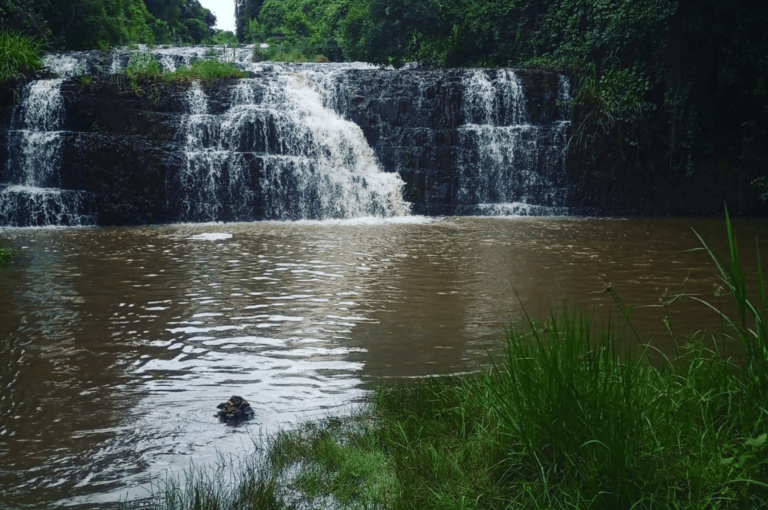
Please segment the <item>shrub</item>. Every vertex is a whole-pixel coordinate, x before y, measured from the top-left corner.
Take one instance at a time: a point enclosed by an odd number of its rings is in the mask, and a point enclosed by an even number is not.
[[[128,66],[126,70],[126,74],[134,78],[141,77],[156,77],[163,74],[163,70],[161,65],[155,56],[146,52],[134,52],[131,56]]]

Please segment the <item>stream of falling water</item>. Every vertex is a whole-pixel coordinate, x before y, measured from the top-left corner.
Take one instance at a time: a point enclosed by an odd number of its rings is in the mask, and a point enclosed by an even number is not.
[[[64,105],[60,90],[63,79],[36,80],[26,85],[20,103],[15,109],[10,128],[7,132],[7,142],[8,158],[5,171],[7,181],[0,189],[0,225],[20,226],[73,225],[86,225],[95,223],[93,196],[89,193],[75,190],[59,190],[61,155],[64,138]]]
[[[230,86],[229,100],[218,97],[220,92],[193,82],[186,94],[187,114],[180,117],[176,144],[168,149],[182,152],[183,167],[169,169],[166,185],[173,195],[164,206],[171,221],[249,221],[255,219],[316,219],[401,216],[409,214],[410,206],[402,197],[405,184],[398,174],[404,164],[420,156],[418,151],[393,158],[397,163],[385,173],[376,155],[395,147],[370,146],[360,127],[350,121],[350,95],[356,75],[383,71],[365,64],[296,64],[251,62],[252,48],[174,47],[136,51],[114,50],[107,56],[88,51],[46,56],[45,64],[63,78],[32,82],[28,86],[8,134],[9,157],[0,194],[0,224],[15,226],[42,225],[85,225],[97,222],[93,195],[78,190],[59,190],[62,146],[71,138],[62,128],[66,123],[60,89],[62,80],[86,73],[122,73],[133,59],[156,59],[167,73],[209,57],[230,61],[259,78],[243,79]],[[559,75],[559,119],[533,122],[527,104],[526,93],[516,70],[469,69],[456,71],[461,78],[463,124],[456,128],[457,140],[449,146],[457,180],[446,184],[459,213],[481,215],[565,215],[567,194],[564,147],[569,126],[567,107],[570,98],[567,78]],[[417,94],[407,98],[413,108],[399,107],[392,120],[407,118],[402,128],[417,138],[445,137],[434,128],[407,120],[435,91],[426,74],[413,73],[409,79],[418,81]],[[386,69],[378,80],[398,95],[399,72]],[[216,107],[209,110],[210,93],[218,94],[213,100]]]
[[[221,115],[209,114],[206,94],[198,83],[194,82],[186,96],[188,112],[180,130],[185,143],[186,169],[180,174],[180,185],[184,191],[182,221],[244,221],[258,217],[268,219],[338,219],[360,217],[387,217],[408,215],[410,206],[402,199],[402,180],[395,174],[382,171],[360,128],[324,106],[321,97],[303,75],[283,73],[269,79],[242,79],[230,89],[231,107]]]
[[[564,149],[569,122],[565,121],[547,125],[533,125],[527,110],[524,90],[517,75],[512,70],[501,69],[491,71],[470,73],[465,78],[465,95],[462,107],[467,123],[459,128],[463,150],[458,152],[457,165],[460,169],[460,201],[467,205],[461,212],[482,215],[529,215],[535,212],[539,215],[564,215],[568,210],[564,207],[566,194]],[[562,85],[568,81],[560,76],[560,96],[565,92]],[[539,196],[538,203],[532,199]]]

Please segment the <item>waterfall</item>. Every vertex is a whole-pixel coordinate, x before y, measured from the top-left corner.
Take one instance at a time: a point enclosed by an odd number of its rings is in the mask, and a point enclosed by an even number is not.
[[[22,185],[35,187],[58,186],[56,170],[60,163],[62,136],[61,130],[64,110],[63,100],[60,93],[60,89],[63,79],[34,81],[26,87],[23,99],[12,121],[12,129],[9,134],[11,138],[9,146],[12,150],[9,155],[7,174],[12,181]]]
[[[560,120],[543,124],[534,124],[527,108],[525,92],[518,76],[512,69],[468,71],[464,79],[462,110],[466,123],[459,127],[460,147],[456,155],[459,177],[459,212],[482,215],[566,215],[565,160],[564,148],[568,122]],[[559,105],[565,105],[569,99],[568,80],[560,74],[558,95]],[[567,118],[566,106],[560,106],[560,119]]]
[[[182,221],[246,221],[254,219],[323,219],[371,216],[387,217],[409,214],[409,206],[402,198],[402,180],[395,174],[382,171],[360,128],[324,106],[321,96],[313,89],[307,77],[296,73],[268,73],[258,79],[242,79],[230,89],[230,107],[221,115],[208,114],[205,94],[199,84],[193,84],[186,97],[189,112],[180,128],[187,164],[180,176]]]
[[[59,188],[82,187],[98,191],[104,221],[130,223],[134,221],[231,221],[318,219],[408,215],[412,208],[420,214],[530,215],[568,214],[565,150],[569,124],[570,85],[566,77],[552,72],[502,69],[398,70],[358,63],[302,64],[251,61],[253,47],[140,47],[138,51],[158,62],[166,73],[208,57],[231,62],[250,74],[249,78],[205,84],[151,85],[152,91],[139,88],[135,98],[123,95],[103,104],[125,78],[106,76],[124,73],[136,51],[124,49],[46,55],[45,66],[61,78],[36,81],[27,85],[3,134],[7,143],[0,182],[0,225],[90,224],[96,221],[94,194]],[[64,153],[67,161],[96,162],[88,176],[98,182],[82,184],[82,176],[60,171]],[[120,171],[110,173],[110,148],[122,151]],[[81,74],[93,75],[94,87],[78,83]],[[88,99],[80,102],[73,84],[81,86]],[[132,189],[143,178],[152,181],[140,189]],[[138,163],[152,175],[133,170]],[[119,120],[99,117],[108,111]],[[70,121],[65,118],[65,108],[75,115]],[[68,93],[65,107],[61,84]],[[119,130],[102,130],[113,123]],[[69,125],[80,131],[64,131]],[[129,215],[141,211],[136,220]]]
[[[15,109],[8,135],[8,155],[6,167],[6,178],[10,181],[0,186],[0,225],[16,226],[85,225],[95,223],[93,196],[89,193],[75,190],[58,190],[63,138],[64,105],[61,93],[62,79],[33,81],[26,86],[19,106]]]

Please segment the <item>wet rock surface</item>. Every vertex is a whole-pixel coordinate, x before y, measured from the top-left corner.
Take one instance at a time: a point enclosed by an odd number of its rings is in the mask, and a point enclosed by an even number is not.
[[[557,106],[558,74],[551,71],[515,71],[524,94],[524,122],[513,121],[503,107],[516,104],[500,99],[488,101],[501,124],[480,126],[473,130],[465,127],[486,121],[468,118],[467,97],[474,76],[503,96],[497,71],[447,70],[342,69],[329,74],[323,68],[308,75],[319,75],[327,92],[325,105],[359,126],[384,172],[398,173],[405,183],[402,193],[417,214],[460,214],[467,205],[489,202],[522,202],[546,206],[564,206],[566,184],[559,159],[562,131],[548,128],[564,118]],[[56,186],[68,190],[81,190],[94,196],[98,225],[133,225],[185,221],[185,172],[189,174],[188,136],[212,137],[226,125],[213,129],[203,125],[196,131],[187,133],[184,128],[189,122],[189,83],[168,82],[158,78],[132,79],[122,74],[104,74],[113,63],[127,64],[128,54],[92,52],[80,59],[82,71],[93,74],[87,79],[78,76],[65,79],[60,87],[64,106],[60,176]],[[248,209],[248,214],[234,209],[230,186],[212,186],[204,191],[221,204],[214,221],[251,221],[270,218],[274,205],[263,191],[265,184],[285,190],[303,190],[288,171],[271,177],[265,168],[265,156],[287,153],[278,134],[283,120],[278,116],[271,120],[244,126],[242,139],[226,139],[217,150],[205,148],[211,157],[219,150],[223,162],[214,177],[196,176],[201,183],[238,181],[248,197],[239,207]],[[234,106],[236,79],[202,84],[210,115],[219,115]],[[506,171],[487,177],[475,176],[475,167],[494,165],[476,163],[486,157],[488,131],[501,151],[498,157],[512,168],[524,167],[510,179]],[[267,69],[252,74],[256,104],[267,92],[258,90],[258,84],[273,81],[277,71]],[[283,219],[301,219],[295,203],[320,199],[289,195]],[[12,95],[0,95],[4,128],[13,111]],[[512,150],[501,133],[522,132],[516,141],[528,148]],[[0,166],[0,182],[10,181]],[[494,193],[496,189],[515,189],[514,193]],[[4,160],[8,149],[2,144],[0,155]]]
[[[228,401],[219,404],[216,408],[221,409],[214,416],[222,422],[237,422],[252,419],[255,413],[246,400],[239,396],[232,396]]]
[[[453,69],[407,70],[378,69],[374,70],[358,70],[346,76],[335,92],[335,109],[360,126],[385,171],[398,173],[405,182],[405,198],[414,204],[413,213],[430,215],[461,214],[465,206],[484,199],[496,202],[524,200],[543,206],[566,205],[554,202],[546,196],[550,188],[565,189],[562,163],[546,156],[546,148],[559,145],[556,132],[547,129],[568,118],[558,104],[559,74],[545,70],[514,70],[521,89],[521,102],[509,101],[499,75],[506,71]],[[517,183],[517,193],[504,193],[500,196],[492,196],[477,189],[485,187],[498,188],[499,183],[485,181],[482,168],[475,168],[483,159],[479,153],[488,148],[474,144],[467,137],[467,126],[493,121],[485,141],[502,145],[510,153],[493,162],[514,166],[514,171],[504,172],[506,181],[521,177],[525,182]],[[520,122],[537,131],[532,142],[536,153],[527,161],[510,162],[512,139],[493,139],[505,129],[515,129]],[[493,109],[478,119],[467,105],[480,99],[476,107]],[[505,108],[522,108],[518,119]],[[525,153],[527,148],[521,145],[514,152]],[[477,91],[478,81],[489,89]],[[531,182],[541,182],[540,186],[531,186]]]

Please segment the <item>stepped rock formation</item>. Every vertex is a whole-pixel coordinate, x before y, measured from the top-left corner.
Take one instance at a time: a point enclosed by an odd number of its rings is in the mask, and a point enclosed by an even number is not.
[[[49,68],[62,77],[47,85],[57,112],[56,128],[39,128],[36,137],[54,136],[56,148],[45,161],[51,182],[29,182],[29,168],[18,151],[19,119],[27,116],[25,103],[4,104],[2,140],[0,178],[7,200],[0,199],[0,225],[45,224],[45,220],[23,221],[36,213],[19,211],[18,201],[31,201],[23,186],[62,190],[59,195],[74,195],[80,224],[122,225],[187,221],[249,221],[265,219],[315,219],[420,214],[565,214],[568,199],[565,160],[569,90],[566,78],[550,71],[382,69],[362,64],[304,64],[250,63],[250,49],[243,48],[226,53],[251,77],[207,83],[169,82],[161,78],[133,81],[122,74],[132,55],[126,51],[73,53],[48,57]],[[168,72],[206,56],[210,48],[171,48],[154,50],[154,56]],[[10,200],[10,189],[27,198]],[[47,224],[78,224],[67,218]],[[40,80],[20,87],[40,87]]]

